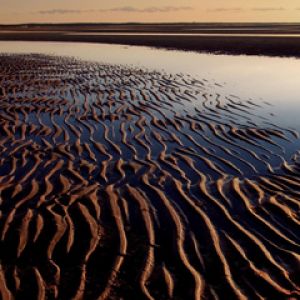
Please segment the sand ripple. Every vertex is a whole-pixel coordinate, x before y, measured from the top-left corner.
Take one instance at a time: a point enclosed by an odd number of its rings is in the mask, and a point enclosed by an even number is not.
[[[227,95],[221,85],[179,74],[167,74],[130,67],[86,63],[73,59],[36,55],[20,56],[2,55],[0,59],[0,254],[0,295],[5,299],[225,299],[281,299],[296,299],[300,297],[300,238],[299,234],[300,154],[295,152],[291,158],[287,150],[299,138],[297,132],[283,128],[274,123],[271,115],[264,114],[268,104]]]

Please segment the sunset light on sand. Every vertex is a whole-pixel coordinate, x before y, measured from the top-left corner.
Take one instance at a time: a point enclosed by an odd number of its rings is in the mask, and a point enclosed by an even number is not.
[[[250,299],[295,300],[300,297],[300,48],[300,1],[243,1],[155,0],[150,2],[140,1],[52,0],[38,1],[2,0],[0,15],[0,299],[7,300],[19,299],[162,300]]]

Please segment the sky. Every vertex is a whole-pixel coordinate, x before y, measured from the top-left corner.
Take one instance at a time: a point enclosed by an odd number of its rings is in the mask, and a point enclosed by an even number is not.
[[[49,22],[53,23],[58,22],[300,22],[300,0],[204,0],[153,0],[149,1],[139,0],[113,0],[109,1],[99,0],[0,0],[0,23],[5,24],[10,24],[34,22]]]

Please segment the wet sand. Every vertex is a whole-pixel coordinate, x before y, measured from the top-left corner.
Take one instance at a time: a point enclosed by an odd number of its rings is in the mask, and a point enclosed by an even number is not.
[[[116,44],[137,45],[194,51],[214,53],[233,54],[263,55],[274,56],[287,56],[300,57],[300,24],[294,24],[205,24],[191,23],[189,24],[68,24],[44,24],[10,25],[0,25],[0,40],[21,41],[52,41],[105,43]]]
[[[0,292],[3,299],[176,299],[225,299],[281,299],[297,299],[300,295],[299,265],[300,245],[299,227],[300,153],[296,152],[290,158],[286,153],[287,146],[299,140],[299,132],[278,126],[271,115],[267,117],[260,111],[272,104],[245,99],[222,92],[222,85],[179,74],[171,74],[118,65],[90,63],[70,58],[39,55],[0,55],[0,113],[1,117],[0,138],[0,227],[1,247]]]

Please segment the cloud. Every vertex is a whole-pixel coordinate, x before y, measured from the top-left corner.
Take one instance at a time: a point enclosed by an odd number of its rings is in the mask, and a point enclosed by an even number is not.
[[[243,10],[242,8],[238,7],[234,8],[230,8],[221,7],[217,8],[211,9],[206,10],[209,12],[239,12]]]
[[[130,6],[126,6],[122,7],[118,7],[105,9],[86,9],[82,10],[78,9],[59,9],[41,10],[36,12],[36,13],[41,14],[47,14],[51,15],[58,14],[76,14],[89,13],[114,12],[122,12],[133,13],[137,12],[144,13],[173,12],[188,10],[192,10],[194,8],[187,6],[178,6],[180,7],[174,6],[154,7],[138,8]]]
[[[258,7],[256,8],[252,8],[252,11],[264,11],[262,12],[267,11],[283,11],[286,9],[282,7]]]
[[[218,8],[209,9],[206,11],[211,12],[221,12],[219,13],[226,12],[242,12],[253,11],[260,12],[277,11],[283,11],[286,9],[282,7],[262,7],[246,8],[236,7],[230,8],[224,7],[220,7]]]
[[[109,9],[108,11],[114,11],[133,12],[143,12],[147,13],[166,12],[173,12],[185,10],[191,10],[192,8],[193,7],[185,6],[176,7],[174,6],[156,7],[149,7],[140,9],[129,6],[125,7],[122,7]]]
[[[55,14],[75,14],[83,12],[82,10],[70,9],[53,9],[49,10],[41,10],[36,12],[36,13],[41,14],[52,14],[50,15]]]

